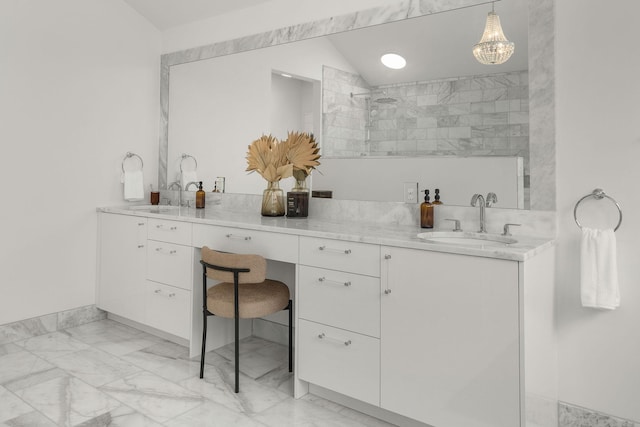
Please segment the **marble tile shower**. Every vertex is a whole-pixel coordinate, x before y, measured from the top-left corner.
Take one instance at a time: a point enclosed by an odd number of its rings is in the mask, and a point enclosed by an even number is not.
[[[482,156],[491,155],[524,157],[525,175],[528,175],[529,159],[529,125],[528,72],[524,71],[399,84],[389,86],[369,87],[359,75],[325,66],[323,72],[324,156],[360,156],[365,155],[382,156],[413,155]],[[377,103],[376,99],[382,97],[395,99],[393,103]],[[351,93],[364,95],[352,97]]]
[[[207,354],[204,380],[199,379],[199,361],[188,357],[187,348],[111,320],[105,319],[22,339],[0,345],[0,426],[165,426],[169,427],[196,426],[298,426],[303,425],[326,426],[389,426],[389,424],[314,396],[296,400],[292,398],[292,377],[288,370],[287,347],[255,337],[249,337],[241,342],[241,394],[233,393],[233,350],[230,345]]]

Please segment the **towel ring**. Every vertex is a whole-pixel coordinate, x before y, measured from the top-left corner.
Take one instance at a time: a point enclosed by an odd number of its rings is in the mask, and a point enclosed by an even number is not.
[[[595,199],[600,200],[606,198],[610,200],[614,203],[618,210],[619,214],[619,219],[614,231],[617,231],[621,224],[623,214],[620,206],[617,201],[610,196],[605,193],[603,189],[596,188],[591,193],[586,195],[579,199],[574,208],[574,219],[579,228],[582,229],[583,227],[577,218],[577,210],[580,203],[584,200],[590,197],[594,197]]]
[[[131,158],[134,157],[138,158],[138,159],[140,162],[140,170],[142,170],[144,166],[143,159],[137,154],[131,152],[127,152],[125,156],[122,161],[122,169],[123,173],[125,172],[125,168],[124,166],[126,161]]]
[[[183,163],[186,159],[190,158],[194,160],[193,161],[195,165],[194,171],[197,170],[198,165],[197,162],[196,158],[194,156],[186,154],[182,154],[181,156],[180,167],[180,172],[184,172],[183,167]]]

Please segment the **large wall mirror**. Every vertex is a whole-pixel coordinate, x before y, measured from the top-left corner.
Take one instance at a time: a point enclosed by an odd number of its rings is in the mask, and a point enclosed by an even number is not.
[[[336,32],[336,22],[324,22],[326,35],[283,43],[274,42],[264,35],[163,56],[163,122],[166,126],[160,140],[160,187],[165,188],[182,176],[180,169],[204,183],[210,192],[217,177],[225,177],[225,192],[261,194],[266,182],[257,174],[245,173],[247,145],[264,133],[285,139],[287,130],[314,132],[322,148],[322,166],[312,176],[312,187],[324,187],[329,177],[357,190],[378,175],[390,186],[391,201],[402,201],[402,188],[408,181],[431,187],[451,188],[450,204],[466,204],[467,195],[484,191],[481,180],[492,175],[486,191],[496,191],[497,183],[506,183],[513,195],[505,196],[505,207],[529,208],[533,193],[546,188],[529,187],[535,179],[536,150],[531,150],[529,78],[528,30],[530,25],[526,0],[503,0],[494,4],[508,38],[516,44],[516,52],[506,64],[489,66],[478,63],[470,52],[482,33],[491,4],[472,0],[435,2],[440,9],[432,8],[411,19],[401,19],[402,7],[374,10],[362,29]],[[403,70],[386,69],[379,61],[381,53],[392,51],[406,56],[408,64]],[[407,175],[409,162],[419,170],[439,171],[435,176]],[[362,176],[362,161],[368,165],[381,172]],[[361,195],[365,200],[379,200],[377,196]],[[360,199],[352,190],[345,198]],[[482,173],[500,169],[506,173]],[[285,190],[294,183],[282,182]],[[197,166],[186,154],[197,159]]]

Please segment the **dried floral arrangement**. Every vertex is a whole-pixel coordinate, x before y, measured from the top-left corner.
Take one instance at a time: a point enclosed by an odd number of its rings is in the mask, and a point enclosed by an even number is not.
[[[274,136],[262,136],[249,145],[246,159],[248,164],[247,171],[251,172],[256,171],[266,180],[270,182],[276,182],[293,175],[296,180],[304,180],[316,166],[320,165],[319,158],[319,148],[313,134],[301,132],[289,132],[286,140],[278,141]]]

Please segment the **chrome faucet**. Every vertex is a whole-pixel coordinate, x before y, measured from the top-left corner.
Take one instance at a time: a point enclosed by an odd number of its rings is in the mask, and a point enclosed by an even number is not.
[[[180,182],[179,181],[175,181],[171,183],[170,183],[168,187],[169,190],[171,190],[175,187],[177,186],[179,193],[178,207],[181,207],[182,205],[182,186]]]
[[[485,207],[490,207],[498,201],[495,193],[491,192],[487,194],[486,200],[482,195],[476,193],[472,197],[471,202],[471,206],[475,207],[479,204],[480,210],[480,233],[486,233]]]

